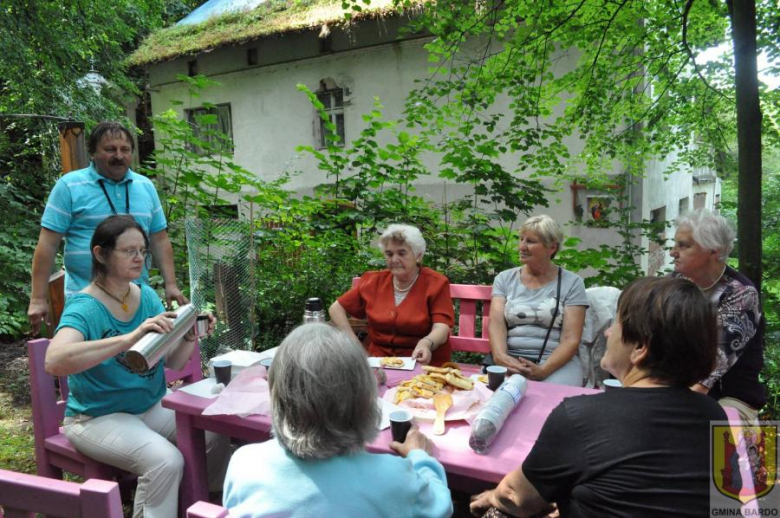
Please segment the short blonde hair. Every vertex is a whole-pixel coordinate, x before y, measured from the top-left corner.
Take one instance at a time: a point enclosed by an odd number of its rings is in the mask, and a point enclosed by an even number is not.
[[[539,235],[545,247],[549,247],[555,244],[559,245],[552,257],[557,254],[563,242],[564,236],[561,227],[550,217],[546,215],[538,215],[530,218],[524,222],[519,231],[519,236],[527,231],[531,231]]]
[[[379,238],[379,248],[383,253],[386,246],[390,241],[401,244],[407,244],[411,249],[416,258],[424,255],[426,248],[426,243],[419,229],[413,226],[404,224],[391,224]]]

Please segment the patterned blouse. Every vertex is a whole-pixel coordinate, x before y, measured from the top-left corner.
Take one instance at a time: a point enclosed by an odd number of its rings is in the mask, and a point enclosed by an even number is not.
[[[718,283],[704,293],[715,306],[716,304],[719,329],[719,345],[716,366],[711,375],[700,383],[712,390],[711,395],[718,397],[735,397],[757,408],[761,407],[765,398],[762,387],[757,378],[763,364],[763,336],[761,323],[762,315],[758,292],[748,279],[728,266]],[[678,272],[673,276],[681,276]]]

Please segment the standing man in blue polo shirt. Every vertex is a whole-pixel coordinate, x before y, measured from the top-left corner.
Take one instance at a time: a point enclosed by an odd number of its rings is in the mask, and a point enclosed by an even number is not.
[[[61,239],[65,237],[64,260],[66,274],[65,285],[65,298],[84,288],[91,280],[91,253],[89,246],[94,230],[106,217],[116,214],[131,214],[150,236],[150,251],[164,279],[166,299],[169,305],[174,300],[183,305],[187,300],[178,288],[174,272],[173,251],[167,232],[167,224],[157,192],[151,181],[129,169],[134,149],[134,140],[129,130],[117,122],[104,122],[97,125],[90,135],[87,147],[92,160],[89,167],[63,175],[56,183],[49,197],[42,219],[39,239],[32,262],[32,291],[28,314],[33,334],[37,334],[43,321],[48,321],[47,286]],[[145,264],[141,281],[148,284],[148,272]],[[118,300],[125,294],[115,293],[110,295]]]

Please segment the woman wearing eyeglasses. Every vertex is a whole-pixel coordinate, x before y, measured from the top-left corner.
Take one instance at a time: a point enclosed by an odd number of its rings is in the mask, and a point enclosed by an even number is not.
[[[193,331],[186,333],[180,342],[164,360],[145,372],[136,373],[125,363],[125,352],[149,332],[167,333],[173,329],[174,313],[166,312],[158,295],[149,286],[136,284],[148,255],[149,240],[142,228],[131,215],[110,216],[97,226],[91,241],[92,280],[86,288],[69,298],[46,356],[46,371],[53,375],[67,375],[70,390],[65,413],[64,428],[66,436],[81,453],[102,462],[138,475],[133,516],[149,518],[177,516],[178,486],[182,476],[183,458],[172,441],[175,437],[174,412],[161,406],[160,401],[167,391],[163,365],[173,369],[181,369],[191,356],[196,337]],[[228,442],[215,435],[207,433],[210,485],[215,491],[220,489],[226,466]],[[210,317],[209,334],[213,331],[215,319]]]

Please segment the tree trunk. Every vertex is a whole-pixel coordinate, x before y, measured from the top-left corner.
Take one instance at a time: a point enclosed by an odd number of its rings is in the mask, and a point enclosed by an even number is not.
[[[750,279],[761,294],[762,270],[762,152],[761,131],[762,115],[760,109],[757,70],[756,13],[755,0],[733,0],[728,2],[730,12],[734,47],[737,123],[738,157],[738,255],[740,271]]]

